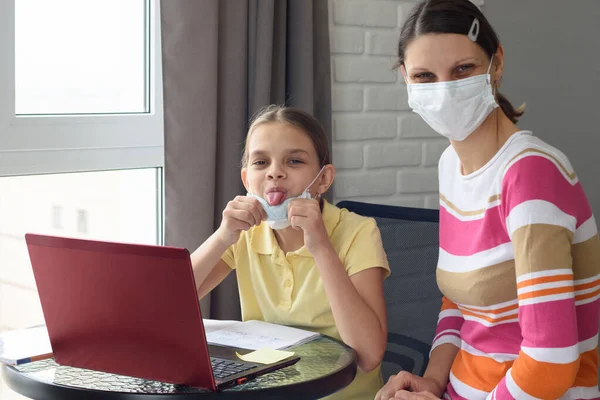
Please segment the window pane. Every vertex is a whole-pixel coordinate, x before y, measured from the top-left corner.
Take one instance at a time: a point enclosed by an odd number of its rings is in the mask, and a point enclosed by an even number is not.
[[[157,180],[158,169],[131,170],[10,177],[0,178],[0,267],[0,331],[25,327],[44,322],[24,237],[27,232],[132,243],[156,244],[159,236],[160,195]]]
[[[147,112],[146,57],[148,44],[146,28],[150,21],[145,0],[15,0],[15,50],[16,114],[132,113]]]

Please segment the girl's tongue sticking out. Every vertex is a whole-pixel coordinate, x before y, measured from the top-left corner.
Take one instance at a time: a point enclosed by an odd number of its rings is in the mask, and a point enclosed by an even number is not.
[[[272,191],[267,193],[267,200],[270,206],[276,206],[282,203],[285,199],[285,192],[281,191]]]

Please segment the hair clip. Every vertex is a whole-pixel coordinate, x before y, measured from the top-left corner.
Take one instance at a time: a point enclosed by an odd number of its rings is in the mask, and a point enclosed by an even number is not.
[[[472,24],[467,36],[471,41],[476,42],[479,34],[479,28],[480,24],[478,19],[476,18],[475,17]]]

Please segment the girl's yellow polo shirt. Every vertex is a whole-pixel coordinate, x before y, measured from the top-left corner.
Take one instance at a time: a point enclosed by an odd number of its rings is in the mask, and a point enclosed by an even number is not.
[[[340,339],[318,269],[312,255],[303,247],[294,252],[284,253],[279,246],[271,228],[265,222],[242,233],[239,240],[225,252],[222,258],[232,269],[236,269],[243,320],[261,320],[279,324],[295,326],[314,331]],[[379,230],[374,219],[364,217],[324,202],[323,211],[323,218],[329,237],[349,276],[369,268],[381,267],[386,270],[385,276],[389,276],[389,267],[383,247]],[[383,384],[379,367],[367,374],[359,370],[353,383],[327,399],[373,399],[376,393]]]

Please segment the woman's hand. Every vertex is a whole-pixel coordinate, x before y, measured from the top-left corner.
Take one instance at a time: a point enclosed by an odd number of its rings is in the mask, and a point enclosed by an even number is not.
[[[411,392],[403,390],[396,392],[394,399],[411,400],[439,400],[441,399],[431,393],[426,391],[422,392]]]
[[[438,399],[442,396],[444,389],[436,380],[429,378],[423,378],[412,374],[402,370],[399,374],[391,376],[385,385],[376,395],[375,400],[402,399],[409,400],[432,399]]]
[[[263,220],[266,219],[266,214],[262,206],[258,200],[254,198],[246,196],[238,196],[231,200],[227,205],[222,214],[223,217],[219,228],[216,233],[221,241],[228,246],[235,244],[239,238],[241,232],[246,231],[255,226],[260,225]]]
[[[288,218],[293,228],[303,230],[304,234],[304,245],[309,252],[314,255],[317,251],[325,245],[332,246],[323,220],[319,202],[318,200],[302,199],[293,199],[288,206]]]

